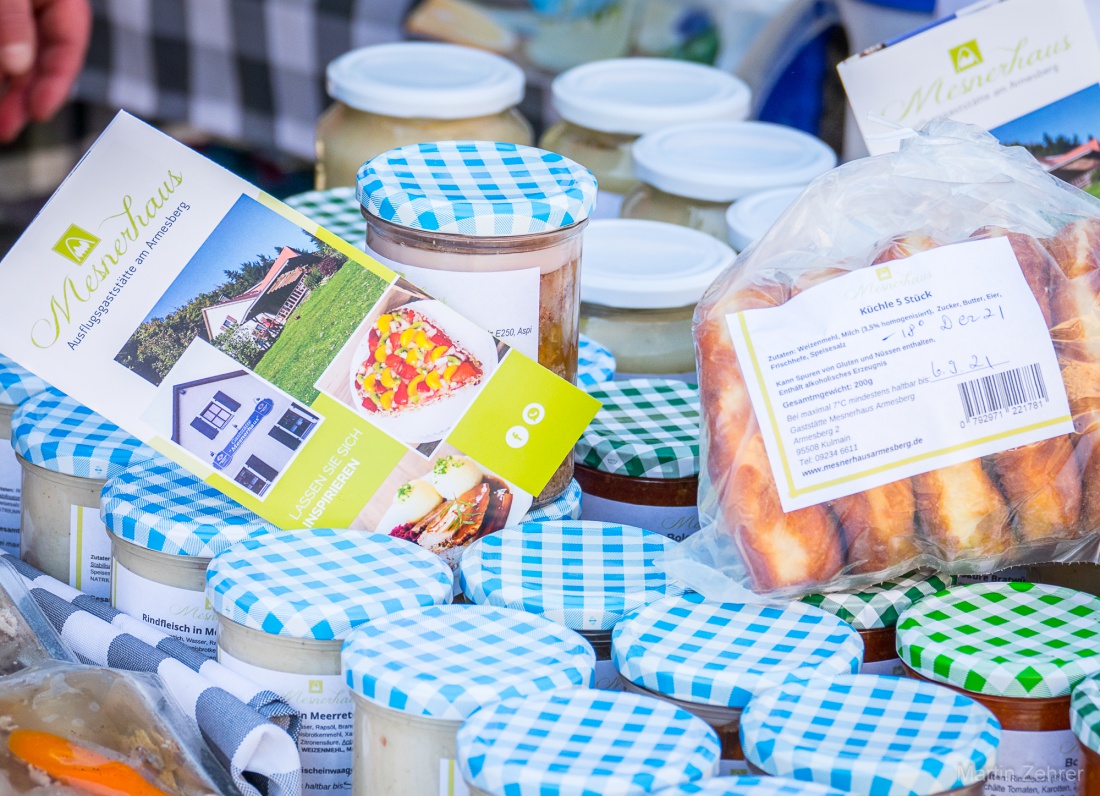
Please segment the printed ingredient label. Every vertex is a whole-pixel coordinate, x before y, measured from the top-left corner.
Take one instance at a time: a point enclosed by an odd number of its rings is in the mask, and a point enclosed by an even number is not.
[[[303,715],[298,744],[301,760],[303,793],[351,791],[353,750],[353,725],[354,709],[351,695],[340,675],[314,675],[279,672],[255,666],[235,658],[219,648],[217,654],[218,660],[229,669],[278,694]]]
[[[630,525],[661,534],[675,541],[681,541],[700,529],[698,510],[695,505],[683,507],[651,506],[626,503],[595,496],[589,493],[583,497],[581,519]]]
[[[459,770],[455,760],[451,759],[440,759],[440,781],[439,796],[469,796],[469,790]]]
[[[115,559],[112,563],[112,604],[116,609],[141,620],[178,639],[202,654],[212,658],[217,654],[217,617],[209,605],[205,593],[162,584],[145,578],[130,571]]]
[[[1011,794],[1034,794],[1042,796],[1076,796],[1081,779],[1080,750],[1072,730],[1035,732],[1003,731],[998,754],[998,763],[985,780],[984,793],[988,796],[1007,796]]]
[[[897,480],[1071,432],[1073,428],[1064,386],[1045,321],[1006,237],[946,246],[882,265],[859,269],[806,290],[781,306],[729,314],[727,320],[784,510],[788,512],[859,492]]]
[[[10,444],[10,440],[0,440],[0,553],[9,553],[19,558],[20,553],[21,497],[21,489],[22,469]]]
[[[100,518],[100,508],[71,505],[69,585],[83,592],[106,602],[111,598],[111,544],[109,535]]]

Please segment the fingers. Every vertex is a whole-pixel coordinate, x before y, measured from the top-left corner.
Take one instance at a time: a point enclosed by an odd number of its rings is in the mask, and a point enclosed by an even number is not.
[[[7,77],[22,75],[30,71],[34,63],[36,50],[35,46],[36,40],[34,17],[30,0],[0,0],[0,71]]]
[[[28,113],[28,98],[31,82],[30,76],[24,75],[19,77],[11,79],[0,94],[0,143],[8,143],[15,139],[30,120]]]
[[[30,117],[38,122],[52,116],[63,104],[82,67],[91,32],[92,15],[88,0],[39,0],[37,18],[39,37],[39,51],[34,80],[28,99]]]

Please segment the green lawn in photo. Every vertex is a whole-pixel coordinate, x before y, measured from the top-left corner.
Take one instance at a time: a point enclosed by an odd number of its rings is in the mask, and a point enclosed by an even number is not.
[[[1100,198],[1100,183],[1094,182],[1088,186],[1085,190],[1088,193],[1099,198]]]
[[[277,340],[265,354],[255,368],[256,373],[288,393],[306,406],[310,406],[319,394],[313,385],[386,289],[387,283],[354,261],[348,261],[328,282],[314,289],[288,320]]]

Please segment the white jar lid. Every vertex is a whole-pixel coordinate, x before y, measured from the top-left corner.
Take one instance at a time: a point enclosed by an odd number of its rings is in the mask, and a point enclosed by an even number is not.
[[[461,119],[495,114],[517,105],[524,96],[525,80],[522,70],[506,59],[484,51],[452,44],[417,42],[402,42],[356,49],[332,61],[327,68],[327,90],[333,98],[358,110],[401,118]]]
[[[751,102],[751,91],[745,83],[734,76],[709,66],[662,58],[621,58],[597,61],[573,68],[556,78],[552,85],[553,105],[565,120],[582,127],[609,133],[642,135],[674,124],[719,120],[738,121],[748,118]]]
[[[675,308],[696,304],[716,277],[734,262],[735,254],[731,248],[708,234],[682,226],[656,221],[631,219],[593,220],[584,232],[581,297],[584,302],[612,307],[634,309]]]
[[[631,147],[635,177],[667,193],[712,202],[731,202],[756,191],[807,184],[815,177],[836,166],[837,159],[833,150],[817,138],[793,128],[764,122],[743,121],[687,124],[667,128],[643,136]]]
[[[758,192],[745,197],[734,204],[728,209],[726,216],[729,243],[737,250],[741,251],[765,234],[773,224],[804,190],[804,185]]]

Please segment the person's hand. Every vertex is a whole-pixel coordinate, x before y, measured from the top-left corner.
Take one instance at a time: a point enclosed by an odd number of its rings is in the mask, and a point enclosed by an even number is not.
[[[51,117],[63,104],[83,64],[91,31],[91,10],[88,0],[0,0],[0,141],[9,142],[31,121],[43,121]]]

